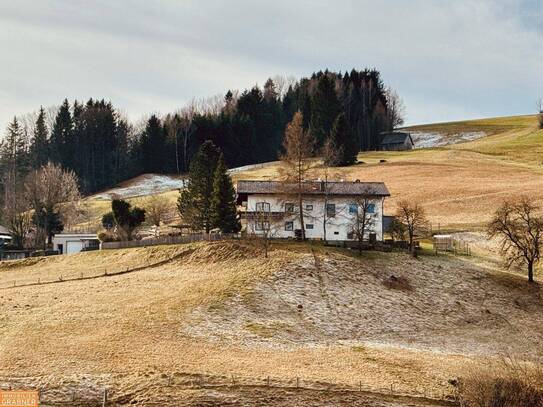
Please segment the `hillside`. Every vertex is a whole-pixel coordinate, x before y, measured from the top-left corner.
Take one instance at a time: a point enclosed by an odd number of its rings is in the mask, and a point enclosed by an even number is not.
[[[413,199],[423,204],[434,228],[450,228],[458,230],[480,230],[488,220],[491,214],[504,199],[526,194],[543,199],[543,130],[538,130],[536,116],[519,116],[427,125],[411,127],[406,130],[436,134],[445,139],[459,134],[483,132],[488,135],[476,140],[434,148],[426,148],[405,152],[366,152],[358,154],[358,164],[348,167],[334,169],[332,177],[337,179],[373,181],[385,181],[392,195],[386,202],[386,212],[393,215],[398,199]],[[279,161],[234,169],[232,175],[234,179],[279,179]],[[125,190],[138,192],[126,196],[133,197],[141,195],[141,191],[164,193],[173,203],[178,195],[177,190],[148,188],[155,184],[138,179],[121,186]],[[91,197],[84,201],[96,223],[108,207],[107,201],[102,198],[113,190]],[[314,168],[310,176],[316,178],[322,175],[321,161],[315,160]]]
[[[395,393],[440,396],[452,390],[446,381],[461,374],[467,366],[476,366],[488,356],[506,353],[536,361],[543,357],[540,349],[531,345],[543,341],[543,305],[538,286],[530,289],[522,278],[449,256],[424,256],[416,261],[401,253],[380,254],[368,253],[360,258],[346,251],[302,244],[274,244],[267,260],[256,243],[242,242],[209,243],[84,253],[67,256],[0,263],[0,346],[2,350],[1,382],[47,387],[46,400],[64,400],[73,394],[94,401],[106,385],[117,404],[167,405],[174,399],[201,405],[225,405],[226,401],[257,405],[267,399],[286,406],[293,398],[316,406],[351,401],[352,405],[381,406],[440,405],[416,399],[387,398],[391,384]],[[302,386],[322,390],[310,392],[264,386],[261,390],[248,385],[266,384],[268,375],[273,386],[295,386],[297,376]],[[328,392],[321,389],[359,390],[360,385],[370,393]],[[41,285],[21,286],[34,283],[40,277]]]

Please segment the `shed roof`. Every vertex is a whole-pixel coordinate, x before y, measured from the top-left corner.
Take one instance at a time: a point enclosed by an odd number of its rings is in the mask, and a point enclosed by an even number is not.
[[[386,186],[383,182],[348,182],[328,181],[325,185],[324,181],[304,181],[303,185],[305,194],[323,195],[327,191],[329,195],[362,195],[385,196],[391,196]],[[298,190],[296,183],[287,183],[276,181],[257,181],[239,180],[236,189],[238,194],[287,194]]]
[[[410,133],[406,132],[389,132],[387,133],[380,133],[383,137],[382,142],[381,140],[381,145],[400,144],[401,144],[405,143],[408,138],[412,145],[413,144],[414,144]]]

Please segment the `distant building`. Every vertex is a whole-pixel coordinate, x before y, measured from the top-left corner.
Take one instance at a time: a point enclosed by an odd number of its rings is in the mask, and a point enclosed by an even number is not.
[[[330,241],[343,241],[356,240],[353,230],[356,223],[357,215],[360,211],[359,204],[364,197],[368,215],[372,219],[364,237],[368,240],[383,240],[383,209],[384,201],[390,194],[384,183],[378,182],[339,182],[307,181],[302,184],[304,188],[303,199],[303,211],[306,239],[324,239],[324,228],[323,221],[326,215],[326,238]],[[301,227],[298,213],[299,207],[296,196],[285,192],[289,190],[293,191],[296,185],[275,181],[238,181],[237,186],[237,203],[245,207],[245,211],[242,215],[246,229],[249,233],[262,234],[268,232],[269,236],[276,238],[293,238],[301,235]]]
[[[5,227],[0,225],[0,245],[11,243],[12,239],[12,236],[10,230]]]
[[[95,250],[99,249],[99,241],[97,234],[87,233],[61,233],[53,236],[52,243],[53,241],[53,250],[59,251],[59,254],[70,254],[77,253],[82,251]]]
[[[406,132],[394,131],[392,132],[387,132],[381,133],[382,140],[379,146],[379,150],[386,151],[395,151],[410,150],[414,148],[414,144],[410,133]]]

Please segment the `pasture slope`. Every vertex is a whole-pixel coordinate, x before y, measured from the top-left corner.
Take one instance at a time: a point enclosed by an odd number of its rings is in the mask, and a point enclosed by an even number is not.
[[[452,393],[448,381],[485,362],[487,357],[509,354],[533,362],[541,361],[541,349],[532,345],[543,340],[543,305],[538,287],[529,287],[522,277],[503,273],[487,263],[457,257],[426,255],[414,260],[403,253],[367,253],[360,257],[348,251],[307,244],[275,243],[267,259],[255,241],[233,241],[83,253],[69,256],[0,263],[0,386],[44,388],[44,405],[96,405],[105,387],[109,388],[110,405],[233,405],[348,405],[373,406],[448,405],[431,399]],[[44,283],[32,285],[38,277]]]
[[[478,230],[482,228],[498,205],[504,200],[524,193],[543,199],[543,130],[538,129],[536,116],[509,117],[436,124],[411,127],[409,131],[438,135],[444,140],[448,138],[456,140],[457,136],[468,133],[483,133],[488,135],[476,140],[432,148],[426,148],[403,152],[360,152],[357,165],[337,168],[332,171],[332,178],[350,180],[385,181],[391,193],[391,198],[386,201],[386,212],[393,214],[398,199],[415,199],[423,204],[434,227],[468,230]],[[163,176],[148,175],[125,182],[118,188],[86,198],[82,205],[87,208],[91,222],[98,224],[102,214],[109,210],[109,202],[103,199],[110,194],[121,191],[136,204],[142,195],[156,193],[164,194],[174,204],[178,195],[177,188],[180,181],[172,177],[170,182],[163,181]],[[233,179],[280,179],[280,162],[261,165],[244,167],[232,172]],[[316,158],[310,177],[322,177],[322,162]]]
[[[336,405],[400,407],[450,405],[437,399],[453,392],[448,380],[487,364],[489,359],[505,355],[531,363],[541,363],[543,353],[538,345],[543,339],[543,303],[539,284],[529,286],[521,276],[503,272],[492,258],[493,245],[483,245],[477,256],[466,258],[428,253],[415,260],[401,253],[366,253],[360,257],[349,252],[313,244],[274,243],[267,259],[256,241],[238,241],[116,250],[0,263],[0,388],[44,388],[42,405],[97,406],[105,388],[109,389],[110,405],[289,406],[321,406]],[[335,177],[350,180],[385,181],[392,194],[385,211],[393,213],[397,199],[408,198],[422,202],[434,226],[465,231],[465,236],[475,238],[502,199],[527,193],[543,199],[543,132],[537,129],[534,115],[414,127],[413,131],[439,133],[444,138],[467,132],[484,132],[487,136],[468,142],[406,152],[361,152],[358,165],[335,169]],[[279,162],[232,172],[234,179],[276,179],[279,175]],[[83,200],[93,224],[109,206],[104,194]],[[149,192],[165,194],[173,203],[179,193],[165,181]],[[135,180],[119,186],[128,194],[145,195]],[[317,158],[311,175],[319,178],[322,168]]]

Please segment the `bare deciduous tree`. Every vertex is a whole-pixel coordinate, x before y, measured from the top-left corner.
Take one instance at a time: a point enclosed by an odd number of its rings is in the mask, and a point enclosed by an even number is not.
[[[488,235],[491,237],[496,237],[500,239],[500,251],[507,263],[508,268],[514,265],[527,267],[528,275],[528,281],[533,283],[533,270],[535,265],[540,259],[543,242],[543,217],[540,213],[541,207],[533,202],[529,197],[523,196],[517,200],[504,202],[501,207],[497,210],[488,226]]]
[[[302,239],[305,240],[305,233],[303,204],[304,182],[306,176],[311,167],[311,161],[314,145],[314,140],[310,133],[303,128],[303,115],[298,110],[295,114],[292,120],[287,126],[283,142],[285,153],[281,155],[281,160],[285,167],[281,169],[285,179],[285,194],[295,196],[298,202],[298,214],[300,221]]]
[[[405,226],[407,233],[409,246],[409,250],[413,253],[413,245],[414,237],[417,232],[425,228],[427,224],[427,221],[423,207],[419,203],[406,200],[402,200],[397,203],[396,219]]]
[[[183,108],[178,113],[181,119],[180,123],[181,139],[183,155],[183,162],[184,168],[182,169],[186,172],[189,168],[189,145],[192,135],[195,131],[194,120],[195,117],[198,112],[197,104],[194,98],[190,103]]]
[[[141,204],[145,210],[146,219],[151,225],[155,226],[155,236],[160,236],[160,226],[164,221],[168,214],[172,211],[174,207],[167,197],[160,195],[151,195],[153,196],[146,197]]]
[[[78,205],[80,196],[77,179],[75,172],[64,170],[58,165],[49,162],[48,164],[30,173],[25,180],[25,190],[31,207],[35,213],[43,213],[46,219],[52,219],[49,217],[54,214],[58,215],[64,224],[68,225],[77,214]],[[52,230],[47,226],[49,222],[44,222],[44,227],[47,237],[47,242],[50,243],[52,236]]]
[[[168,114],[164,120],[164,123],[168,137],[172,140],[174,140],[175,152],[175,157],[177,174],[180,175],[179,150],[178,141],[181,131],[182,127],[182,123],[181,118],[178,113],[172,115]]]
[[[331,170],[336,166],[341,156],[341,149],[336,146],[331,138],[327,138],[321,150],[322,160],[322,167],[321,171],[322,177],[322,189],[324,193],[324,201],[323,222],[323,239],[326,244],[327,240],[327,225],[329,221],[326,208],[328,207],[330,191],[329,180],[337,174]]]
[[[260,243],[264,251],[265,257],[267,259],[269,250],[270,243],[270,239],[273,234],[272,226],[273,224],[272,219],[272,215],[270,211],[270,205],[262,205],[258,206],[258,204],[253,214],[254,218],[254,222],[252,223],[254,230],[252,231],[253,235],[256,239],[256,241]]]
[[[10,231],[13,239],[12,243],[16,248],[24,248],[25,239],[32,225],[32,216],[29,203],[23,188],[19,186],[17,182],[9,182],[4,185],[4,192],[5,199],[3,211],[3,220]]]
[[[351,232],[358,243],[358,250],[361,254],[364,240],[366,239],[366,236],[375,224],[376,218],[375,209],[375,204],[372,198],[371,192],[367,189],[363,194],[356,197],[349,212],[354,215],[351,224]]]
[[[390,130],[392,130],[403,125],[405,120],[405,106],[403,101],[397,92],[391,88],[387,88],[385,92],[386,97],[387,101],[387,116],[388,126]]]

